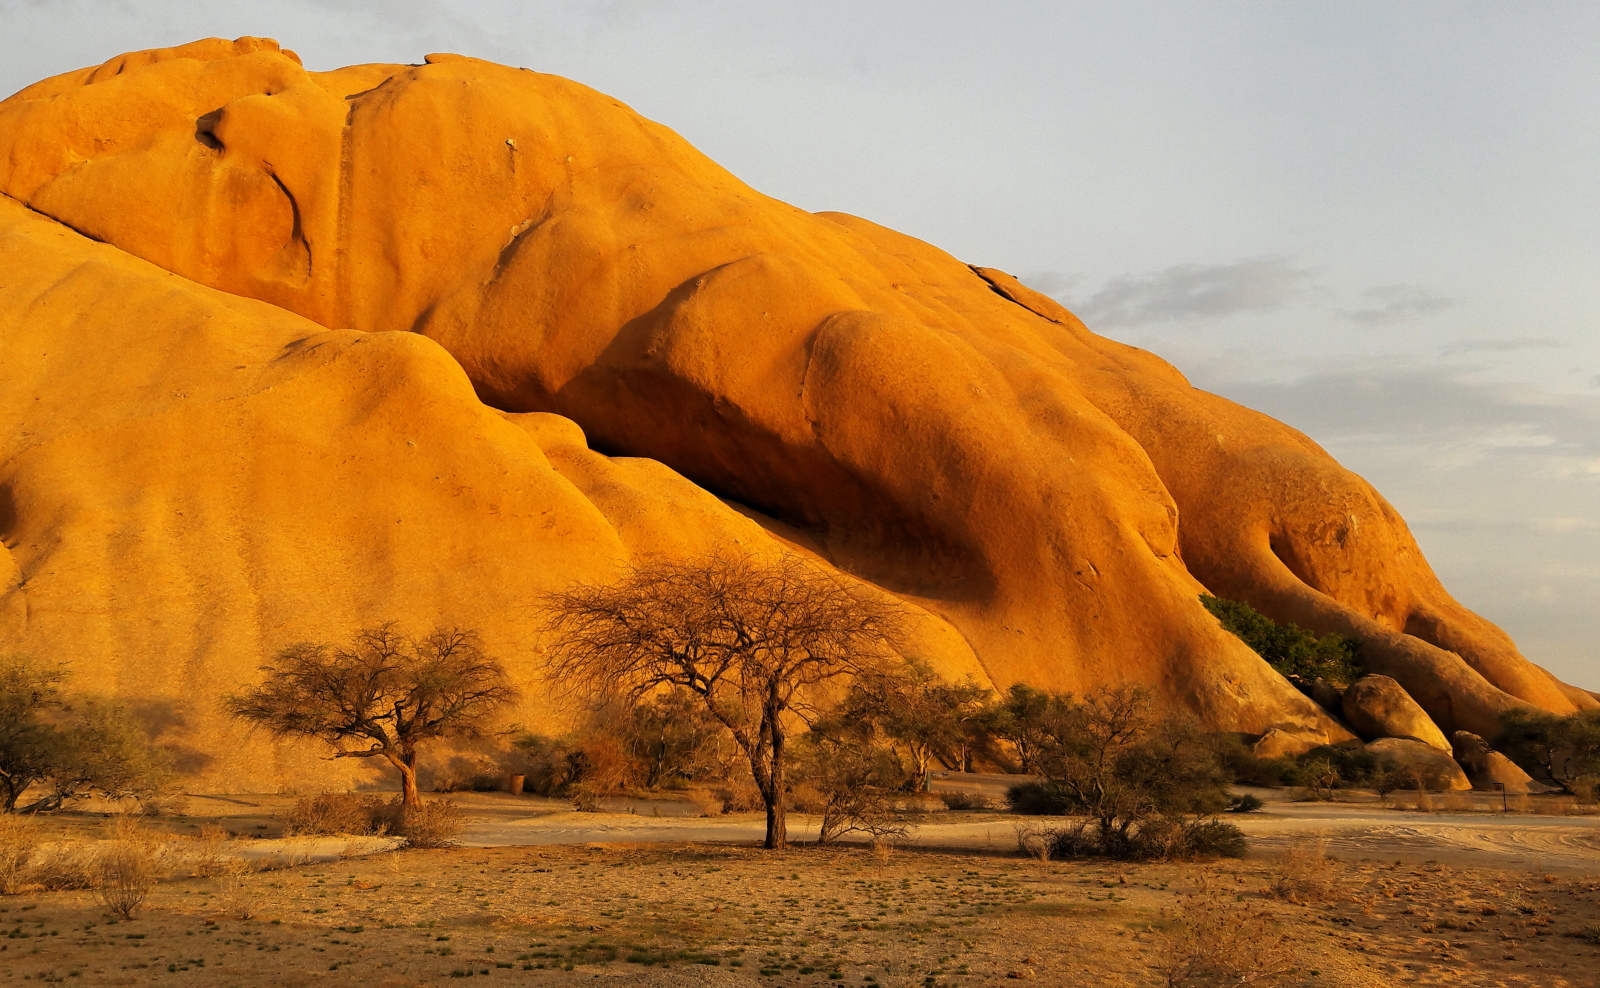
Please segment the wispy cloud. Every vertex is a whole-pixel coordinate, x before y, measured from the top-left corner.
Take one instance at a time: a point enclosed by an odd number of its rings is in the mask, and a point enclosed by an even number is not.
[[[1361,324],[1373,326],[1386,325],[1445,310],[1456,306],[1455,300],[1436,295],[1420,286],[1408,284],[1392,284],[1370,288],[1363,292],[1361,307],[1338,312],[1342,317]]]
[[[1184,264],[1149,274],[1114,278],[1088,299],[1078,303],[1077,310],[1091,325],[1124,326],[1163,322],[1217,319],[1240,314],[1271,312],[1304,298],[1309,294],[1313,271],[1295,265],[1283,257],[1262,257],[1225,264]]]
[[[1509,352],[1533,349],[1557,349],[1569,346],[1566,341],[1547,337],[1514,337],[1510,338],[1496,338],[1462,341],[1444,348],[1441,352],[1442,356],[1456,356],[1480,352]]]
[[[1055,297],[1061,296],[1080,285],[1084,280],[1083,275],[1076,275],[1054,270],[1048,270],[1022,276],[1018,279],[1024,284],[1043,294]]]

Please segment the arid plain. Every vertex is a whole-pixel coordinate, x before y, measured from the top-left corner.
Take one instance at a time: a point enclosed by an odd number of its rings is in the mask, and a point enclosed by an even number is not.
[[[1600,984],[1600,817],[1534,811],[1503,816],[1483,798],[1425,814],[1376,801],[1308,804],[1277,800],[1241,821],[1256,843],[1245,860],[1210,863],[1043,862],[1017,851],[1017,830],[1052,821],[981,811],[919,814],[915,839],[883,854],[861,844],[763,853],[754,814],[698,819],[689,807],[639,802],[628,812],[576,813],[561,801],[487,794],[457,796],[476,817],[458,849],[392,851],[386,839],[280,838],[275,814],[293,800],[255,796],[192,799],[183,815],[157,819],[182,854],[134,921],[115,922],[86,891],[41,893],[0,899],[0,946],[6,978],[114,985],[436,984],[471,976],[538,985],[987,985],[1029,980],[1042,985],[1165,985],[1177,930],[1203,914],[1223,918],[1269,966],[1297,969],[1282,984],[1358,988],[1392,985],[1581,986]],[[57,818],[64,837],[89,838],[108,822],[91,814]],[[218,864],[217,856],[243,855],[269,867],[241,876]],[[223,845],[198,839],[220,826],[240,838]]]

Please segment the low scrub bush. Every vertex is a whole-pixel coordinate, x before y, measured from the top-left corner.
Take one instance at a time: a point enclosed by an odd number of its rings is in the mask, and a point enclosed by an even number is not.
[[[96,898],[108,911],[125,920],[133,918],[154,888],[160,876],[167,848],[164,840],[133,820],[120,817],[113,826],[111,838],[99,848],[94,889]]]
[[[1115,847],[1101,850],[1114,856],[1146,860],[1163,860],[1225,857],[1243,858],[1247,850],[1247,838],[1236,825],[1213,819],[1194,820],[1179,818],[1157,818],[1146,822],[1131,835],[1125,848]]]
[[[421,849],[456,847],[460,835],[468,821],[467,815],[458,804],[450,800],[429,800],[416,807],[406,808],[397,799],[385,805],[387,832],[404,839],[406,847]]]
[[[1261,811],[1265,804],[1261,799],[1253,794],[1246,793],[1234,796],[1228,809],[1229,813],[1248,813]]]
[[[964,792],[940,792],[938,797],[947,809],[960,811],[973,810],[986,810],[991,809],[991,802],[988,796],[982,793]]]
[[[1298,843],[1283,853],[1278,862],[1277,874],[1267,891],[1278,898],[1298,904],[1310,904],[1326,900],[1332,891],[1335,877],[1335,862],[1327,856],[1325,839],[1319,838]]]
[[[1182,897],[1167,917],[1168,924],[1154,967],[1167,988],[1236,988],[1242,986],[1265,988],[1285,984],[1298,972],[1298,948],[1292,935],[1275,924],[1269,911],[1257,904],[1240,901],[1236,896],[1209,889]]]
[[[371,835],[385,833],[389,817],[386,801],[382,797],[370,794],[324,793],[300,799],[288,810],[278,815],[286,836],[339,835]]]
[[[290,810],[280,815],[286,836],[392,836],[402,838],[406,847],[437,848],[454,846],[467,821],[467,816],[458,804],[450,800],[425,800],[419,807],[406,808],[399,796],[387,800],[375,794],[346,794],[326,793],[298,800]]]
[[[1036,816],[1055,815],[1065,815],[1072,808],[1072,801],[1068,796],[1046,782],[1025,782],[1007,787],[1006,800],[1011,813]]]

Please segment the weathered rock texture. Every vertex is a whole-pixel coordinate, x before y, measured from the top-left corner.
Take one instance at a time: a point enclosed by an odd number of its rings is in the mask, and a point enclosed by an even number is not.
[[[1473,787],[1463,770],[1449,754],[1423,742],[1408,738],[1385,737],[1366,744],[1366,751],[1389,763],[1404,774],[1414,775],[1424,789],[1439,791],[1467,791]]]
[[[1464,771],[1475,789],[1498,790],[1502,788],[1509,793],[1544,792],[1547,787],[1533,781],[1531,777],[1504,754],[1494,750],[1482,737],[1466,731],[1458,731],[1453,734],[1453,756]]]
[[[1320,746],[1324,743],[1317,738],[1297,734],[1273,727],[1250,745],[1250,751],[1256,758],[1273,759],[1297,756]]]
[[[1342,708],[1345,721],[1352,730],[1368,740],[1386,737],[1413,738],[1447,752],[1452,748],[1440,729],[1395,680],[1386,676],[1373,674],[1365,676],[1349,686],[1343,695]]]
[[[1145,683],[1214,727],[1258,733],[1274,727],[1333,741],[1350,735],[1219,626],[1196,599],[1203,590],[1249,602],[1272,617],[1361,639],[1370,667],[1397,680],[1442,726],[1489,732],[1498,713],[1523,702],[1559,712],[1597,703],[1522,658],[1509,638],[1445,593],[1392,507],[1299,432],[1192,386],[1159,357],[1097,337],[1061,306],[995,270],[971,267],[924,243],[848,215],[807,213],[754,192],[671,132],[568,80],[456,56],[312,73],[271,41],[243,38],[137,54],[42,82],[0,103],[1,299],[0,407],[7,416],[5,636],[17,646],[69,657],[91,678],[131,694],[192,706],[191,721],[214,725],[213,698],[279,645],[381,619],[477,624],[531,687],[524,720],[542,717],[533,595],[574,578],[601,579],[641,555],[739,545],[806,552],[910,602],[923,617],[921,652],[947,673],[1075,690],[1122,681]]]

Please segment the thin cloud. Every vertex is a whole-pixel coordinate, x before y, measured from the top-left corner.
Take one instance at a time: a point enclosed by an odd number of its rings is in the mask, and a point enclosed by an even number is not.
[[[1556,349],[1568,347],[1568,343],[1562,340],[1546,337],[1515,337],[1463,341],[1444,348],[1441,352],[1442,356],[1457,356],[1478,352],[1509,352],[1532,349]]]
[[[1455,300],[1436,295],[1419,286],[1407,284],[1392,284],[1371,288],[1362,293],[1363,306],[1352,310],[1341,310],[1339,314],[1348,320],[1370,326],[1386,325],[1446,310],[1456,305]]]
[[[1050,270],[1022,276],[1018,281],[1043,294],[1054,297],[1059,297],[1080,284],[1084,280],[1082,275],[1070,275],[1060,271]]]
[[[1478,381],[1451,367],[1393,368],[1377,362],[1325,371],[1289,381],[1238,380],[1218,383],[1217,391],[1287,422],[1320,440],[1337,444],[1361,443],[1412,449],[1426,447],[1456,455],[1540,458],[1553,470],[1560,463],[1563,473],[1600,458],[1600,399],[1583,395],[1561,394],[1527,386]]]
[[[1295,266],[1283,257],[1263,257],[1216,265],[1183,264],[1150,274],[1114,278],[1087,300],[1078,304],[1077,311],[1092,325],[1117,326],[1218,319],[1240,314],[1272,312],[1302,299],[1309,293],[1313,271]]]

